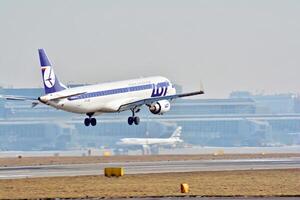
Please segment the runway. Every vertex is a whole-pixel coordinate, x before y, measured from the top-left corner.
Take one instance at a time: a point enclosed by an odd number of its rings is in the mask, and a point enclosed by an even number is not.
[[[202,200],[256,200],[260,199],[265,200],[299,200],[299,197],[163,197],[161,198],[130,198],[130,200],[180,200],[185,199]],[[124,198],[122,199],[113,199],[116,200],[124,200]]]
[[[256,200],[260,199],[265,200],[299,200],[299,197],[163,197],[161,198],[130,198],[130,200],[180,200],[185,199],[202,200]],[[124,200],[124,198],[122,199],[113,199],[116,200]]]
[[[168,161],[146,162],[135,162],[113,163],[82,164],[56,165],[31,166],[11,167],[0,167],[0,179],[9,179],[37,177],[71,176],[86,175],[99,175],[103,174],[103,169],[106,167],[124,167],[125,171],[125,174],[140,174],[155,173],[178,172],[208,171],[238,170],[272,169],[283,169],[300,168],[300,158],[287,158],[283,159],[253,159],[245,160],[247,159],[239,160],[200,160],[178,161]]]

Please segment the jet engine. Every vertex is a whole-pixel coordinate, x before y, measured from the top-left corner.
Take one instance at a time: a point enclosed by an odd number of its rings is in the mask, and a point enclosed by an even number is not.
[[[149,109],[152,114],[158,114],[160,115],[165,113],[169,111],[170,109],[170,102],[167,100],[163,100],[156,102],[149,106]]]

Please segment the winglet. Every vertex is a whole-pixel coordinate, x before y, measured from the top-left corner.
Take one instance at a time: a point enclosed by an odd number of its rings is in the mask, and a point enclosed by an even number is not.
[[[184,97],[185,97],[197,95],[204,94],[204,91],[202,82],[200,82],[200,87],[198,91],[188,93],[178,94],[177,97],[181,97],[179,98]]]
[[[204,89],[203,84],[200,80],[200,92],[201,90],[203,95],[204,93]]]

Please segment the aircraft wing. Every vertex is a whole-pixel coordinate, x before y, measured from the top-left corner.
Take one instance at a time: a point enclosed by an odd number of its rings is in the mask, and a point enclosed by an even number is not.
[[[161,100],[167,100],[171,101],[175,99],[185,97],[197,95],[204,94],[204,92],[203,90],[199,90],[199,91],[187,93],[178,94],[167,96],[157,97],[144,99],[136,101],[121,105],[118,110],[119,112],[136,108],[140,107],[143,105],[151,105],[151,104]]]

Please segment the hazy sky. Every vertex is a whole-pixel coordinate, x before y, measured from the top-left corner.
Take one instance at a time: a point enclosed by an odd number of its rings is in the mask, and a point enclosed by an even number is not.
[[[184,91],[196,90],[200,79],[205,86],[206,98],[225,97],[233,90],[248,90],[255,92],[277,93],[282,92],[300,92],[300,0],[284,0],[280,1],[272,0],[226,0],[222,1],[204,0],[121,0],[117,1],[109,0],[105,1],[97,0],[72,0],[68,1],[56,0],[29,0],[25,1],[5,0],[0,0],[0,85],[4,86],[25,87],[34,87],[41,86],[41,75],[37,53],[37,48],[45,48],[55,68],[55,72],[63,83],[94,83],[154,75],[162,75],[184,86]]]

